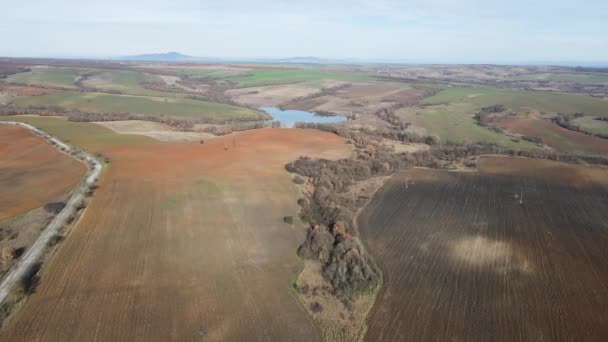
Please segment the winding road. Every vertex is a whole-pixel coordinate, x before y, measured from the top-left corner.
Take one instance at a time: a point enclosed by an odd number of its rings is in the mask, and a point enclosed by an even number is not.
[[[56,215],[32,246],[26,252],[11,268],[0,283],[0,304],[2,304],[9,294],[11,290],[36,262],[37,262],[44,251],[48,243],[60,230],[67,223],[69,219],[76,211],[80,203],[84,200],[86,192],[94,186],[103,168],[102,164],[86,152],[77,149],[33,126],[25,123],[10,121],[0,121],[0,124],[21,126],[30,130],[47,141],[61,151],[70,154],[83,162],[89,167],[89,171],[84,179],[72,194],[61,212]]]

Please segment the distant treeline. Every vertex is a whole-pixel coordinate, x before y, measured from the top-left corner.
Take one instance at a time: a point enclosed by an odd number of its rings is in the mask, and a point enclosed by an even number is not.
[[[162,123],[183,131],[193,131],[195,124],[212,124],[233,125],[237,126],[241,124],[245,126],[250,125],[261,124],[265,127],[273,124],[264,120],[257,121],[253,121],[245,119],[221,120],[216,120],[208,118],[189,119],[172,117],[161,115],[155,115],[138,113],[120,112],[98,112],[82,111],[54,106],[20,106],[6,105],[0,107],[0,115],[15,115],[34,114],[44,116],[51,116],[58,115],[67,116],[70,121],[86,122],[107,121],[142,120]]]

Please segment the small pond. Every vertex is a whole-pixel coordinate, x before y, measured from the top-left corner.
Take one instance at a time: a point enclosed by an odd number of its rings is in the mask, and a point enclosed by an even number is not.
[[[346,121],[347,118],[343,116],[330,116],[322,115],[312,112],[297,110],[282,110],[276,107],[261,107],[260,109],[273,117],[273,120],[280,122],[282,127],[293,127],[296,122],[328,123],[332,123]]]

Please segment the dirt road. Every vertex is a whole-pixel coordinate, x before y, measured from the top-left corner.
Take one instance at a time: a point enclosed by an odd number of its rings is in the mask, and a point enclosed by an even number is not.
[[[70,154],[74,152],[73,156],[88,165],[90,170],[86,178],[78,187],[71,196],[63,210],[52,220],[36,241],[31,247],[15,265],[8,272],[0,284],[0,305],[6,298],[11,290],[33,265],[37,262],[48,243],[59,231],[67,222],[68,220],[75,212],[80,203],[84,200],[85,194],[96,182],[102,170],[102,165],[95,158],[84,152],[74,148],[38,129],[31,125],[18,122],[0,122],[0,124],[14,125],[26,128],[43,138],[60,150]]]

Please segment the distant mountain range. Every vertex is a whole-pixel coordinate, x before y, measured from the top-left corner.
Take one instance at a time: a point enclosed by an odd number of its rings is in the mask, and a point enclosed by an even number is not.
[[[203,59],[201,58],[187,55],[176,52],[169,52],[165,53],[144,54],[128,56],[121,57],[117,58],[121,60],[138,61],[164,61],[168,62],[187,61],[198,61]]]
[[[348,63],[344,60],[340,60],[324,59],[312,56],[302,57],[276,58],[278,59],[266,58],[243,59],[233,58],[223,58],[201,57],[187,55],[177,52],[168,52],[166,53],[160,53],[144,54],[128,56],[118,57],[117,60],[136,61],[146,61],[169,62],[185,62],[189,61],[210,62],[235,62],[239,61],[248,62],[273,63],[313,64],[337,64]]]
[[[437,59],[432,60],[394,59],[357,59],[353,58],[341,59],[329,59],[310,56],[301,56],[281,58],[232,58],[202,57],[192,56],[176,52],[167,52],[165,53],[156,53],[125,56],[111,59],[118,60],[131,61],[166,62],[197,62],[220,63],[265,63],[274,64],[278,63],[283,64],[367,64],[440,64],[488,64],[487,62],[481,61],[453,61]],[[588,62],[566,61],[561,62],[551,61],[505,62],[501,63],[488,63],[492,64],[517,65],[543,65],[566,66],[597,67],[607,67],[608,63],[594,62]]]

